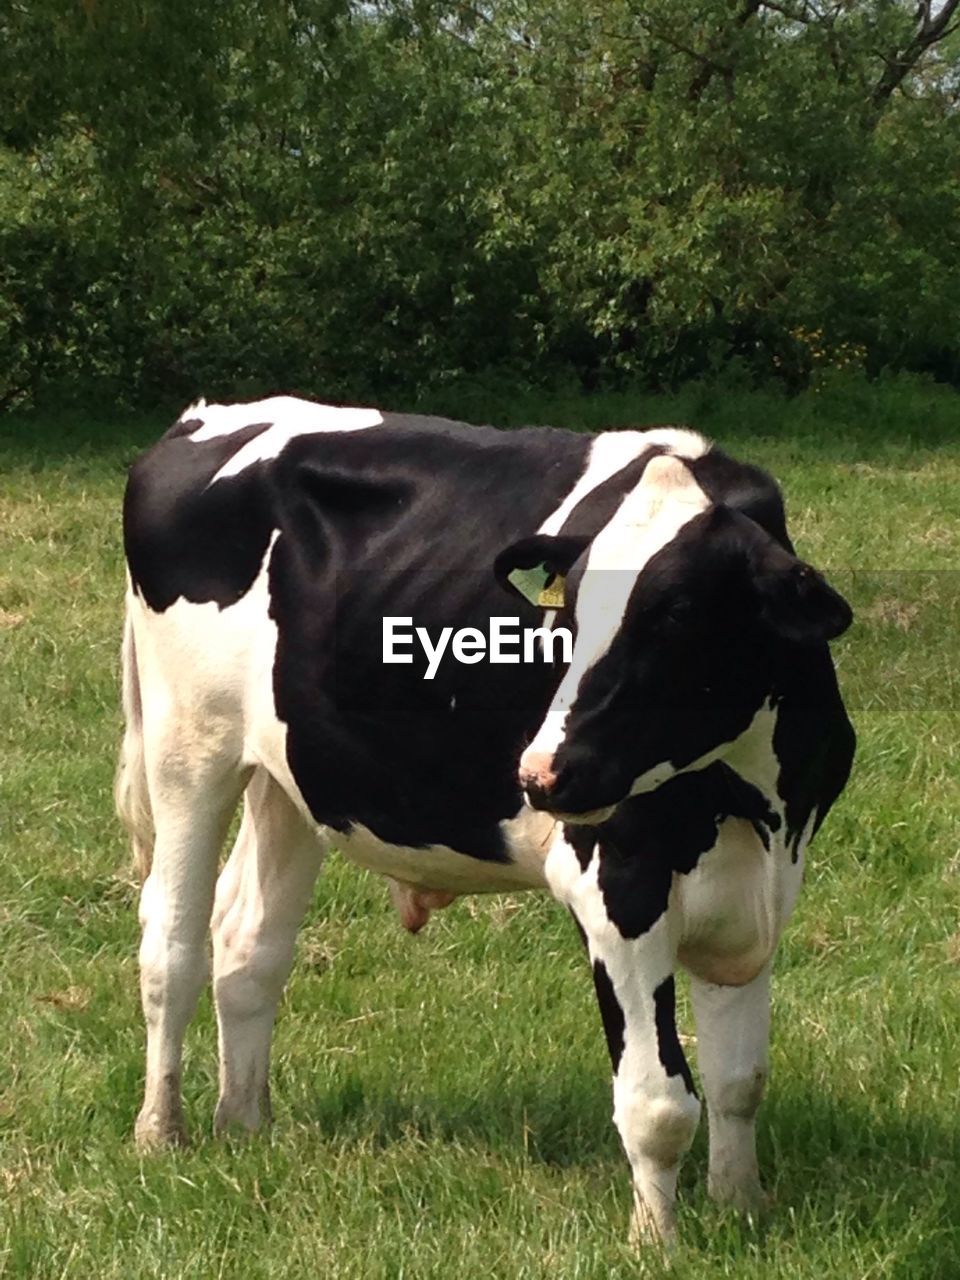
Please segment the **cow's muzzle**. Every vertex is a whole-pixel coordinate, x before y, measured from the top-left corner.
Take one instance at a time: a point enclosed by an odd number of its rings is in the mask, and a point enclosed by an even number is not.
[[[548,752],[528,752],[522,756],[518,775],[520,784],[524,791],[527,802],[533,809],[550,813],[561,821],[573,824],[595,824],[608,820],[616,806],[606,806],[574,813],[563,807],[566,793],[573,779],[570,765],[565,763],[558,772],[554,755]]]
[[[549,797],[557,782],[557,776],[554,770],[554,758],[551,752],[525,752],[521,760],[519,771],[519,781],[527,796],[529,802],[533,808],[544,809],[549,808]]]

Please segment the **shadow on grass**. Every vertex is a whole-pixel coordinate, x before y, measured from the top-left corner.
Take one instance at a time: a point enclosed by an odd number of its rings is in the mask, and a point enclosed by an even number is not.
[[[495,1092],[458,1092],[454,1086],[441,1092],[416,1097],[392,1093],[379,1084],[368,1086],[358,1074],[349,1073],[312,1099],[292,1099],[291,1112],[297,1124],[316,1128],[323,1137],[361,1141],[381,1150],[401,1141],[478,1144],[507,1153],[514,1148],[545,1164],[564,1167],[619,1158],[619,1143],[610,1119],[609,1088],[595,1079],[538,1081],[535,1065],[525,1079],[505,1081]]]
[[[191,1069],[188,1097],[195,1146],[176,1157],[172,1172],[197,1191],[199,1205],[223,1169],[263,1197],[285,1205],[292,1184],[302,1190],[306,1164],[322,1169],[342,1162],[346,1188],[362,1180],[376,1200],[393,1194],[399,1167],[405,1189],[398,1212],[407,1213],[411,1203],[431,1202],[434,1212],[450,1219],[472,1203],[478,1214],[500,1203],[505,1181],[524,1186],[524,1169],[540,1166],[570,1198],[570,1209],[604,1200],[614,1233],[625,1223],[629,1206],[629,1172],[611,1121],[608,1082],[574,1063],[539,1078],[535,1062],[502,1080],[444,1079],[422,1089],[403,1086],[402,1063],[396,1071],[396,1087],[376,1071],[351,1069],[310,1092],[280,1075],[276,1126],[271,1142],[218,1143],[209,1137],[214,1081],[211,1073]],[[760,1162],[772,1203],[757,1222],[747,1223],[706,1197],[706,1124],[683,1168],[680,1191],[681,1250],[676,1274],[702,1275],[701,1263],[746,1265],[750,1275],[776,1276],[787,1261],[789,1274],[808,1274],[797,1262],[808,1255],[832,1277],[872,1275],[903,1280],[955,1280],[960,1273],[960,1202],[955,1195],[960,1139],[950,1114],[938,1114],[917,1099],[910,1114],[899,1111],[897,1098],[829,1095],[809,1080],[782,1079],[760,1115]],[[111,1144],[129,1148],[134,1096],[139,1088],[139,1058],[132,1051],[114,1064],[92,1105]],[[170,1174],[170,1162],[162,1159],[143,1168],[151,1188]],[[531,1171],[531,1201],[545,1185]],[[445,1200],[432,1180],[451,1179]],[[864,1269],[869,1259],[882,1259],[882,1267]],[[115,1125],[122,1112],[121,1138]]]
[[[589,1074],[539,1079],[533,1063],[526,1078],[505,1080],[495,1090],[460,1092],[455,1087],[417,1097],[389,1091],[378,1082],[367,1084],[359,1073],[350,1072],[312,1098],[288,1098],[285,1111],[296,1124],[316,1128],[324,1138],[355,1139],[383,1148],[404,1140],[455,1142],[473,1141],[502,1150],[521,1149],[539,1162],[564,1167],[620,1159],[619,1141],[612,1123],[609,1084]],[[894,1112],[879,1098],[873,1108],[854,1100],[827,1096],[821,1091],[803,1092],[795,1080],[772,1090],[759,1115],[758,1128],[761,1165],[780,1182],[822,1183],[836,1176],[848,1183],[867,1174],[898,1188],[908,1177],[935,1178],[957,1169],[960,1158],[960,1130],[928,1111],[913,1117]],[[705,1112],[693,1150],[694,1166],[706,1158],[706,1124]],[[955,1209],[960,1223],[960,1197]]]
[[[960,1155],[960,1135],[951,1118],[918,1109],[913,1116],[894,1111],[894,1098],[869,1101],[831,1096],[789,1080],[774,1092],[761,1112],[758,1129],[762,1178],[771,1195],[771,1205],[755,1227],[744,1228],[761,1251],[768,1235],[778,1238],[844,1231],[870,1240],[880,1226],[889,1235],[915,1234],[922,1219],[925,1276],[960,1276],[948,1268],[960,1261],[960,1198],[955,1195]],[[374,1151],[405,1143],[449,1144],[562,1169],[591,1169],[601,1177],[628,1180],[627,1165],[610,1117],[609,1085],[571,1072],[539,1081],[533,1065],[527,1080],[510,1079],[484,1092],[459,1092],[455,1086],[441,1093],[410,1096],[367,1085],[359,1074],[350,1074],[310,1101],[293,1101],[292,1117],[299,1126],[315,1127],[323,1140],[355,1141]],[[702,1233],[705,1248],[718,1223],[734,1216],[711,1205],[706,1194],[707,1125],[704,1117],[692,1152],[684,1164],[679,1197],[695,1220],[687,1230],[692,1237]]]

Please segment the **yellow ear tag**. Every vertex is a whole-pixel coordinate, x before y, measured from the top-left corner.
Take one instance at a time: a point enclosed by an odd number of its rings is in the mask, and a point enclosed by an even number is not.
[[[537,600],[538,607],[556,609],[562,608],[565,603],[565,578],[561,575],[556,575],[553,580],[541,590]]]

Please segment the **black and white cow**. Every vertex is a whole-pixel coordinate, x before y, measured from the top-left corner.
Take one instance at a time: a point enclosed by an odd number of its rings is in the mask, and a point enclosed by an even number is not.
[[[792,552],[776,483],[685,429],[623,430],[591,436],[544,428],[509,431],[281,397],[248,404],[195,404],[131,469],[123,517],[129,581],[124,647],[125,734],[116,797],[143,864],[141,982],[147,1033],[146,1090],[135,1132],[144,1145],[183,1138],[180,1083],[183,1034],[207,975],[205,936],[211,926],[221,1068],[215,1125],[256,1129],[268,1113],[268,1054],[275,1012],[324,849],[332,843],[357,864],[386,875],[409,929],[460,893],[547,887],[573,914],[588,950],[614,1072],[614,1118],[633,1171],[636,1235],[670,1240],[678,1164],[691,1142],[701,1109],[674,1023],[674,970],[689,971],[710,1129],[709,1184],[713,1196],[749,1209],[760,1197],[753,1122],[767,1075],[770,958],[799,891],[806,845],[846,782],[855,744],[826,643],[850,624],[848,604]],[[568,628],[574,640],[569,662],[527,662],[441,659],[428,680],[423,648],[410,642],[410,662],[384,662],[383,618],[405,618],[435,639],[444,627],[489,629],[491,618],[515,615],[525,627]],[[523,573],[555,577],[546,608],[521,595]],[[218,880],[218,853],[241,795],[242,828]]]

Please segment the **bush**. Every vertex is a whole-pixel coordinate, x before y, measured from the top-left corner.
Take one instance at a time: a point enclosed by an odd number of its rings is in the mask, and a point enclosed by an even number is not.
[[[642,7],[594,0],[474,10],[462,4],[302,0],[270,10],[233,0],[214,6],[90,0],[66,11],[55,0],[39,0],[0,19],[0,119],[0,405],[98,397],[131,404],[292,388],[332,399],[423,400],[465,381],[671,386],[698,376],[747,386],[775,379],[796,390],[832,369],[904,369],[960,377],[959,121],[952,102],[957,42],[912,27],[907,7],[852,6],[835,19],[748,4],[738,17],[724,0],[653,0]]]

